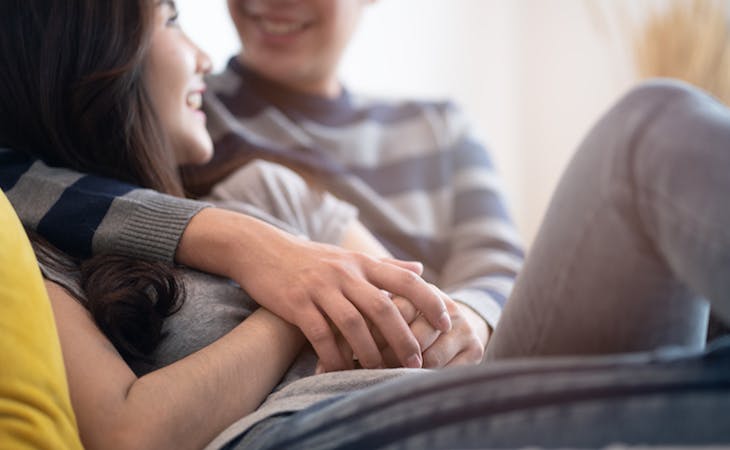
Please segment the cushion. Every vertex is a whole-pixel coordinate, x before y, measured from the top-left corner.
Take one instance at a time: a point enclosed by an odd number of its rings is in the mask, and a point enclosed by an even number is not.
[[[0,190],[0,447],[18,449],[82,449],[75,419],[71,406],[60,346],[51,307],[34,254],[20,222],[4,194]]]

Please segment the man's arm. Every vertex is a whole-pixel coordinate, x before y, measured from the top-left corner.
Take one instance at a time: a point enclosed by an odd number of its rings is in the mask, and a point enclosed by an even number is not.
[[[497,325],[503,307],[512,290],[517,274],[521,268],[524,258],[520,235],[510,217],[508,203],[504,194],[501,181],[487,150],[473,134],[467,122],[459,111],[452,107],[445,112],[453,130],[453,165],[456,169],[453,175],[453,192],[452,229],[449,239],[449,255],[443,266],[438,283],[441,288],[455,300],[471,308],[486,320],[492,329]]]
[[[83,258],[102,253],[114,253],[146,259],[173,262],[180,238],[191,218],[208,205],[203,203],[162,194],[110,179],[80,173],[67,169],[50,167],[39,161],[30,159],[16,152],[0,151],[0,184],[24,225],[28,228],[36,231],[54,245],[70,255]]]
[[[176,258],[181,263],[236,280],[251,296],[268,309],[299,327],[315,348],[325,369],[331,371],[350,367],[352,363],[341,355],[330,321],[345,337],[366,367],[379,367],[383,362],[365,319],[369,320],[382,333],[404,367],[418,367],[422,365],[420,346],[387,293],[409,298],[434,328],[443,331],[451,330],[451,320],[443,300],[417,274],[422,269],[420,264],[377,258],[338,247],[311,242],[282,232],[255,219],[222,209],[209,208],[197,213],[184,232]]]
[[[313,345],[327,370],[348,368],[351,362],[342,357],[336,344],[332,324],[343,332],[367,365],[375,367],[381,364],[381,355],[366,324],[366,318],[377,326],[394,348],[400,362],[408,367],[421,367],[422,359],[418,342],[383,290],[407,297],[415,303],[434,327],[443,330],[451,329],[450,319],[443,302],[417,274],[418,265],[389,260],[383,261],[354,252],[311,242],[286,234],[256,219],[232,212],[209,208],[204,204],[157,193],[113,180],[46,166],[39,162],[4,152],[0,154],[0,183],[24,223],[66,252],[80,257],[109,252],[150,259],[173,260],[205,272],[226,276],[236,281],[261,304],[301,329]]]

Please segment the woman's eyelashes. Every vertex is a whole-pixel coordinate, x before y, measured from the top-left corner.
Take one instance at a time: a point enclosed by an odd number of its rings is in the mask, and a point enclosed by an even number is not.
[[[179,14],[176,9],[174,9],[171,14],[167,21],[167,26],[176,28],[179,27],[179,23],[178,18],[179,20]]]

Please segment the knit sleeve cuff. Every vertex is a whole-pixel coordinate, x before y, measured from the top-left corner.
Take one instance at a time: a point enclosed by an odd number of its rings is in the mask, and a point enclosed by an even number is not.
[[[183,233],[192,217],[211,204],[162,194],[149,190],[135,190],[126,195],[115,199],[104,219],[95,233],[92,245],[94,254],[105,253],[115,253],[150,260],[158,260],[168,262],[174,261],[176,251]]]
[[[494,331],[501,315],[502,309],[501,304],[484,292],[479,290],[464,289],[447,293],[453,300],[469,307],[482,317]]]

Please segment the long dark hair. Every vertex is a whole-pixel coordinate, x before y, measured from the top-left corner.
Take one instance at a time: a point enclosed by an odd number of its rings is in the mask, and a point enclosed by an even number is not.
[[[149,361],[149,356],[165,336],[163,329],[163,320],[178,311],[182,304],[184,285],[178,282],[176,270],[168,264],[157,261],[140,261],[117,255],[102,255],[83,261],[64,254],[34,231],[26,230],[37,256],[49,271],[65,274],[66,278],[78,281],[78,288],[83,292],[76,298],[90,313],[96,323],[127,361]]]
[[[27,153],[50,164],[110,177],[173,194],[182,195],[182,188],[173,156],[154,110],[142,76],[154,17],[155,0],[2,0],[0,15],[0,145]]]
[[[157,0],[2,0],[0,9],[0,145],[24,152],[49,164],[110,177],[174,195],[182,195],[180,179],[168,144],[143,81],[143,71],[151,34]],[[136,356],[149,353],[161,338],[159,322],[177,307],[180,290],[172,267],[161,264],[152,264],[120,256],[101,255],[83,263],[81,283],[87,296],[86,305],[99,325],[124,356]],[[50,245],[35,237],[35,243],[46,248]]]

